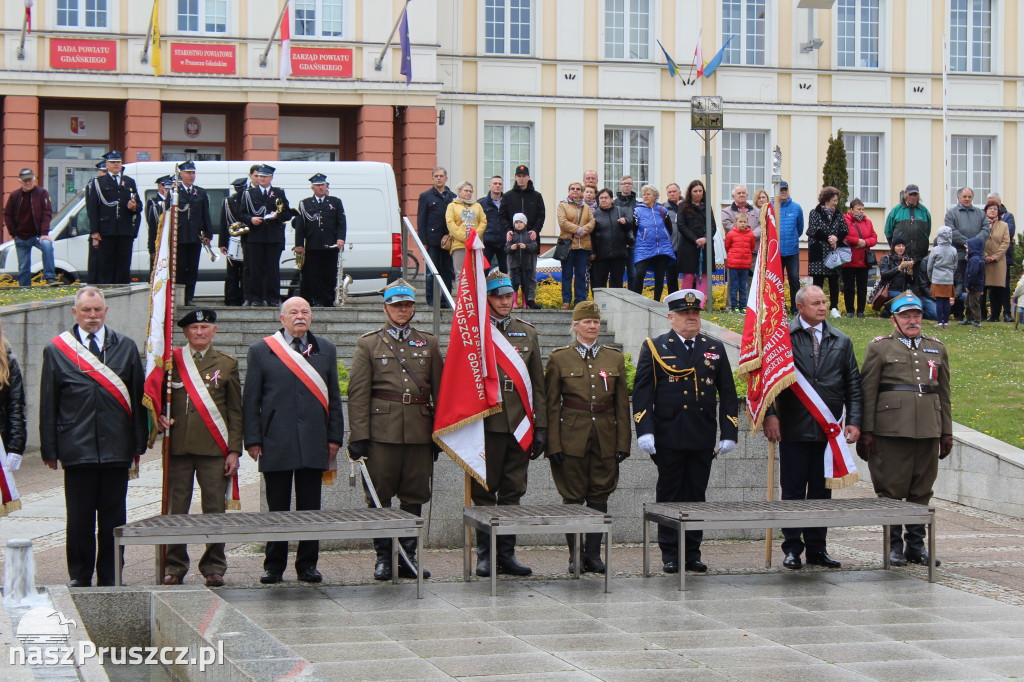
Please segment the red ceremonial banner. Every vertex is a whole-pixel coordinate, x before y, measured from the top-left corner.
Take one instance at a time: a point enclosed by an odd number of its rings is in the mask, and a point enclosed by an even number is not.
[[[349,48],[332,49],[303,47],[291,45],[291,54],[292,76],[304,77],[349,78],[353,78],[353,50]]]
[[[50,39],[50,68],[67,69],[78,69],[116,71],[116,57],[117,45],[116,41],[108,40]]]
[[[230,45],[170,43],[171,69],[173,73],[236,74],[236,46]]]

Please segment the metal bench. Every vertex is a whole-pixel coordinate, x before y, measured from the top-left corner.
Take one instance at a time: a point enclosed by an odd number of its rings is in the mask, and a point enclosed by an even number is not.
[[[422,518],[396,508],[360,509],[192,515],[162,515],[136,521],[114,529],[115,555],[122,545],[155,545],[224,542],[256,542],[316,540],[367,539],[383,537],[397,538],[416,536],[421,547],[424,523]],[[398,542],[392,542],[392,581],[398,583]],[[422,562],[417,565],[417,597],[422,599]],[[117,561],[115,586],[121,586],[122,568]],[[157,585],[161,581],[159,560],[157,562]]]
[[[929,550],[928,582],[934,582],[935,534],[935,509],[924,505],[882,498],[845,498],[821,500],[783,500],[748,502],[705,502],[645,503],[643,509],[643,576],[649,577],[650,523],[677,527],[680,535],[680,544],[684,542],[683,533],[687,530],[736,529],[762,528],[766,529],[883,525],[883,568],[890,569],[889,525],[928,524]],[[681,566],[679,573],[679,591],[685,590],[685,569]]]
[[[490,552],[492,568],[490,576],[491,597],[496,595],[497,573],[496,539],[498,535],[552,533],[571,533],[575,535],[574,552],[574,577],[580,578],[580,561],[581,533],[601,533],[605,535],[605,565],[604,584],[605,592],[609,592],[611,531],[612,516],[581,505],[557,505],[511,506],[468,506],[464,508],[465,539],[464,546],[464,581],[471,580],[471,550],[472,546],[471,527],[490,534]]]

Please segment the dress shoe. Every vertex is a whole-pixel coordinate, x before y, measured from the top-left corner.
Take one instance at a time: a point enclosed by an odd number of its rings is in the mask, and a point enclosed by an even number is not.
[[[269,571],[265,571],[260,578],[260,582],[263,584],[276,584],[282,582],[282,574],[277,572]]]
[[[374,570],[373,576],[375,580],[382,581],[390,580],[392,576],[390,557],[378,557]]]
[[[207,587],[220,587],[224,586],[225,582],[223,576],[220,574],[213,573],[205,576],[205,583]]]
[[[902,550],[894,547],[890,552],[890,565],[900,567],[907,565],[907,561]]]
[[[416,571],[412,568],[400,556],[398,572],[399,577],[412,579],[416,579],[417,577]],[[422,569],[422,574],[424,579],[428,579],[431,575],[430,571],[426,569]],[[416,560],[411,558],[413,567],[418,567]]]
[[[675,574],[679,572],[679,567],[678,562],[674,561],[668,561],[663,563],[663,572],[667,574]]]
[[[784,567],[795,570],[802,568],[803,564],[799,554],[793,553],[788,553],[785,558],[783,564]]]
[[[989,322],[998,322],[999,320],[997,317],[993,316],[989,316],[986,321]]]
[[[76,579],[68,580],[67,587],[72,588],[76,588],[91,587],[91,581],[84,581]]]
[[[485,557],[478,557],[476,568],[476,575],[480,577],[490,577],[491,573],[491,562],[489,558]]]
[[[497,566],[497,571],[499,575],[528,576],[532,574],[533,569],[518,562],[514,555],[510,555],[503,558],[499,558]]]
[[[705,573],[708,569],[706,564],[699,560],[685,561],[685,570],[693,572],[701,573]]]
[[[309,568],[301,571],[297,571],[297,579],[302,582],[311,583],[318,583],[322,582],[323,578],[322,574],[315,568]]]
[[[605,563],[599,558],[589,557],[585,556],[581,558],[583,572],[605,573],[606,569]]]
[[[1012,315],[1005,313],[1004,312],[1002,319],[1002,321],[1008,323],[1012,323],[1014,320]]]
[[[857,318],[861,319],[865,318],[865,314],[863,312],[859,312],[858,314],[857,312]]]
[[[906,561],[912,563],[920,565],[928,565],[929,561],[929,554],[925,551],[916,551],[908,550],[905,554]],[[941,561],[936,558],[935,561],[935,566],[937,567],[941,565]]]
[[[841,563],[827,554],[827,552],[820,552],[818,553],[808,553],[806,561],[807,565],[813,565],[822,566],[828,568],[841,568]]]
[[[186,299],[184,302],[184,306],[187,307],[194,307],[195,304],[193,299]]]
[[[168,574],[163,577],[162,584],[165,585],[179,585],[183,582],[181,577],[169,574]]]

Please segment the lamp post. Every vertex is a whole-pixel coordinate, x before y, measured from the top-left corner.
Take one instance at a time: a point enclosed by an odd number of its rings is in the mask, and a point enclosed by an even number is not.
[[[706,232],[705,252],[708,256],[706,260],[707,292],[707,310],[711,311],[713,303],[713,291],[712,274],[714,267],[713,259],[710,257],[713,250],[712,215],[712,205],[710,197],[712,168],[710,144],[714,136],[723,129],[724,122],[723,111],[723,100],[721,96],[692,96],[691,101],[691,128],[704,140],[704,154],[702,158],[702,166],[705,178]]]

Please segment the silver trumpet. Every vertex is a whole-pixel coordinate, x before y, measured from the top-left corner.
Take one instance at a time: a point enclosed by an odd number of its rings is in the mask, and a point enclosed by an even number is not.
[[[215,263],[219,261],[221,254],[217,251],[212,248],[211,244],[208,240],[207,242],[203,243],[203,248],[206,250],[210,257],[211,262]]]

